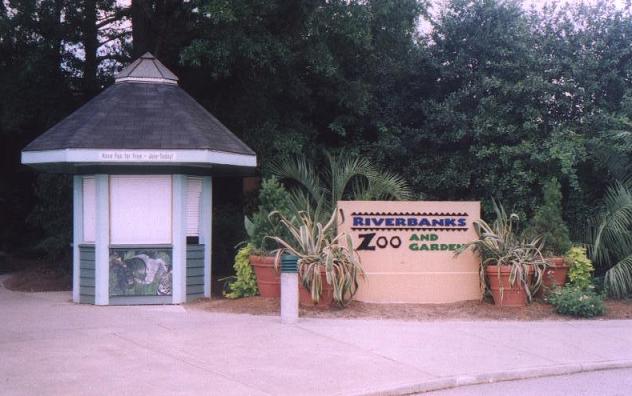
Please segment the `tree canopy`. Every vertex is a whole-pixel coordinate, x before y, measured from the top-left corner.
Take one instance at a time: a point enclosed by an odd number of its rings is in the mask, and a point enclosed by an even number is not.
[[[47,233],[36,218],[49,220],[42,198],[66,193],[60,178],[59,193],[35,197],[35,173],[19,165],[20,148],[111,83],[113,72],[145,51],[150,51],[179,75],[181,85],[260,155],[262,175],[270,175],[272,159],[296,156],[315,157],[324,150],[357,154],[381,169],[401,175],[416,194],[435,199],[475,199],[490,203],[493,196],[528,218],[541,203],[543,185],[553,177],[562,185],[564,217],[572,231],[580,229],[611,181],[628,176],[632,146],[632,6],[617,7],[606,1],[588,4],[554,5],[531,9],[517,1],[488,0],[433,2],[408,0],[132,0],[128,6],[112,0],[3,0],[0,4],[0,143],[3,152],[0,185],[1,219],[0,250],[8,250]],[[48,192],[55,183],[40,181]],[[30,212],[32,221],[24,223]]]

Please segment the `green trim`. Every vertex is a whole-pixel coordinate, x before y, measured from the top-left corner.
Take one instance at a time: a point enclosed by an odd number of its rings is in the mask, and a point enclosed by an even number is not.
[[[297,267],[298,257],[294,255],[283,255],[281,258],[281,272],[286,273],[297,273]]]

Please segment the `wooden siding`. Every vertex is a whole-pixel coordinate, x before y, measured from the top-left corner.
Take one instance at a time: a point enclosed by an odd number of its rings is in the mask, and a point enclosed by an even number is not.
[[[187,275],[186,282],[186,288],[187,302],[204,296],[204,245],[198,245],[187,245],[186,256],[186,271]]]
[[[79,295],[79,302],[82,303],[95,304],[95,249],[94,245],[81,245],[79,248],[80,270],[79,285],[80,290]]]

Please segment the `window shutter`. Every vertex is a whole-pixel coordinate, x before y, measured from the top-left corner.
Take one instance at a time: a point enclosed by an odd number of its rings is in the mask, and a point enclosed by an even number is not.
[[[199,236],[200,203],[200,199],[202,187],[202,179],[199,177],[187,177],[187,191],[186,214],[186,236]]]
[[[83,191],[82,213],[83,223],[83,234],[82,238],[85,243],[95,243],[96,225],[96,186],[95,177],[91,176],[83,177],[83,183],[82,187]]]
[[[170,244],[172,233],[172,176],[156,175],[126,176],[110,176],[110,216],[111,244]]]

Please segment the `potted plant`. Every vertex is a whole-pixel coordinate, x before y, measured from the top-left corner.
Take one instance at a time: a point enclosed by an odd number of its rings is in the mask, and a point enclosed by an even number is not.
[[[543,191],[544,192],[543,203],[536,211],[526,235],[537,235],[541,236],[543,243],[543,253],[546,259],[548,265],[544,273],[542,290],[546,291],[550,290],[554,287],[561,287],[565,284],[569,266],[564,257],[571,247],[571,241],[569,235],[569,231],[562,217],[562,201],[561,186],[555,177],[545,183]]]
[[[335,226],[336,212],[334,211],[328,222],[324,225],[313,220],[308,212],[300,211],[298,216],[296,224],[277,212],[272,212],[271,217],[278,216],[281,222],[290,233],[291,238],[285,239],[278,236],[269,237],[283,247],[277,251],[277,263],[283,253],[287,253],[298,257],[299,291],[300,302],[304,305],[314,305],[318,307],[328,307],[333,301],[340,306],[346,306],[352,299],[358,288],[359,280],[364,274],[359,262],[359,257],[353,247],[351,237],[344,233],[335,235],[333,231]]]
[[[263,181],[259,196],[259,204],[258,209],[250,218],[246,217],[244,222],[248,237],[248,243],[252,248],[249,261],[255,272],[259,294],[263,297],[280,297],[280,275],[275,265],[275,257],[273,251],[279,246],[265,235],[278,235],[285,239],[288,235],[286,228],[280,224],[278,220],[270,217],[270,213],[277,211],[286,215],[290,212],[287,192],[274,177]]]
[[[507,215],[503,207],[494,201],[494,209],[497,217],[495,221],[490,225],[483,220],[474,221],[474,228],[479,238],[464,245],[456,254],[460,254],[464,251],[471,248],[478,254],[481,260],[480,272],[481,284],[485,292],[490,292],[496,305],[507,307],[518,306],[523,306],[531,302],[533,294],[537,291],[541,284],[543,272],[546,264],[540,250],[541,246],[541,239],[525,240],[518,236],[515,229],[519,219],[516,214]]]

